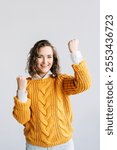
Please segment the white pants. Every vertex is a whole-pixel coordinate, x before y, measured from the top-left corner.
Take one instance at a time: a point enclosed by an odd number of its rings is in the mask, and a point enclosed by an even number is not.
[[[57,145],[58,146],[49,147],[45,148],[45,147],[36,146],[26,143],[26,150],[74,150],[74,144],[72,138],[71,140],[63,144]]]

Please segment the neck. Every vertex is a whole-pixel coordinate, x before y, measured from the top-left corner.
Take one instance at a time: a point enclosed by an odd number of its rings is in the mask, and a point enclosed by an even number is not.
[[[45,74],[38,74],[38,76],[41,76],[39,77],[44,78],[45,77],[47,73]]]
[[[39,73],[34,75],[33,78],[34,79],[44,78],[50,76],[51,72],[50,74],[50,71],[44,74],[45,73]]]

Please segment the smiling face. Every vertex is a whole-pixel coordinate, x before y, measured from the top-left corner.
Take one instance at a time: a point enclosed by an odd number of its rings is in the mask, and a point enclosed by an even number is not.
[[[40,76],[42,77],[46,74],[48,73],[51,68],[53,64],[53,51],[51,47],[49,46],[46,46],[39,48],[38,52],[37,65],[38,71]]]

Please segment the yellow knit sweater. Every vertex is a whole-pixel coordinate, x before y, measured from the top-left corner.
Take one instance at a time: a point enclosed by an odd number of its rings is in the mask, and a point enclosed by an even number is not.
[[[28,94],[28,98],[27,102],[21,102],[17,97],[14,97],[14,101],[15,103],[14,107],[13,114],[17,121],[24,125],[25,126],[24,131],[24,133],[26,137],[27,142],[33,145],[36,145],[44,147],[49,147],[60,144],[64,143],[71,139],[72,135],[72,112],[69,97],[69,95],[80,93],[89,88],[91,83],[89,74],[87,70],[86,65],[84,61],[82,61],[79,65],[77,64],[72,65],[72,66],[74,70],[74,76],[70,76],[65,74],[61,74],[57,77],[50,77],[43,79],[34,80],[32,79],[28,79],[28,84],[27,88]]]

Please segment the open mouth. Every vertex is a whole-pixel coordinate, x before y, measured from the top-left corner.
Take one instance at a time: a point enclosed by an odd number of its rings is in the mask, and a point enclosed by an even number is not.
[[[45,66],[41,66],[44,68],[48,67],[49,65]]]

